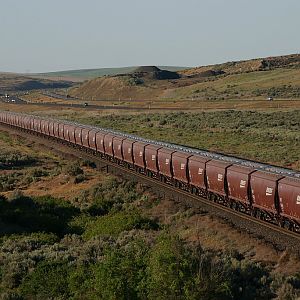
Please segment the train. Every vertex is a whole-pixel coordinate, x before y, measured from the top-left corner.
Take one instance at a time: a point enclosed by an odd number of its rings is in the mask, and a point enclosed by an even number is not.
[[[0,123],[20,130],[75,147],[118,165],[186,191],[237,211],[243,214],[247,214],[259,219],[279,226],[300,234],[300,172],[292,170],[204,150],[191,148],[185,146],[150,140],[113,130],[62,120],[47,118],[25,114],[6,111],[0,111]]]

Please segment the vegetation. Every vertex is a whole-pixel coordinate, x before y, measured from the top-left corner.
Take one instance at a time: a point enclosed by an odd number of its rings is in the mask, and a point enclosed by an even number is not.
[[[300,169],[300,146],[299,124],[300,114],[300,110],[275,112],[241,111],[228,110],[224,111],[193,113],[185,113],[181,112],[177,113],[153,114],[123,115],[114,115],[101,116],[101,118],[78,119],[78,121],[127,132],[148,138],[185,145],[197,148],[226,153],[246,158],[287,167]]]
[[[79,199],[73,199],[72,204],[52,197],[27,197],[18,191],[9,199],[0,196],[0,217],[2,236],[0,240],[0,292],[2,299],[250,299],[293,299],[300,294],[300,275],[286,278],[282,276],[271,274],[269,267],[247,260],[240,253],[217,252],[213,250],[204,250],[199,242],[195,244],[187,243],[169,229],[144,216],[137,205],[147,200],[142,190],[132,183],[119,181],[109,177],[106,181],[84,192],[84,201],[89,205],[83,206]]]
[[[21,154],[17,152],[9,153],[5,153],[5,152],[0,154],[0,169],[9,168],[11,168],[23,166],[30,165],[36,162],[36,160],[35,158],[25,154],[26,155]]]
[[[52,77],[71,77],[87,79],[110,75],[125,74],[133,72],[138,67],[126,67],[122,68],[103,68],[97,69],[75,70],[65,71],[55,72],[45,73],[41,74],[41,76]],[[160,66],[159,68],[166,70],[175,71],[181,70],[186,68],[184,67]]]
[[[173,100],[188,100],[192,99],[201,101],[210,100],[210,101],[240,99],[244,100],[255,99],[266,100],[267,96],[271,96],[282,99],[299,99],[299,87],[300,79],[299,56],[298,54],[295,64],[281,62],[275,67],[269,68],[262,65],[260,60],[232,63],[234,64],[215,65],[190,69],[179,72],[182,76],[175,80],[158,80],[154,78],[147,77],[143,77],[143,85],[129,84],[126,89],[120,89],[123,75],[118,77],[113,77],[114,81],[111,81],[112,77],[107,77],[92,79],[75,88],[70,88],[70,94],[79,98],[86,99],[102,99],[110,100],[124,99],[145,100],[143,101],[153,100],[159,102],[166,99]]]

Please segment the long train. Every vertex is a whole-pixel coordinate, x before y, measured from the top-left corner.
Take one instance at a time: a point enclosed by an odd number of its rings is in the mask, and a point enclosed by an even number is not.
[[[4,111],[0,112],[0,123],[24,130],[41,136],[57,140],[74,146],[117,164],[205,198],[238,211],[285,228],[292,231],[300,233],[300,173],[296,171],[206,151],[177,145],[149,140],[112,130],[65,121]]]

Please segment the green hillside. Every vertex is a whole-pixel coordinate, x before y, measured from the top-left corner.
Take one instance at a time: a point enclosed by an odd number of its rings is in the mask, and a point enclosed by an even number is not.
[[[84,79],[90,79],[107,75],[110,76],[120,74],[124,74],[133,72],[138,67],[136,66],[131,66],[133,67],[111,68],[87,69],[76,70],[72,70],[53,72],[44,73],[36,74],[34,75],[49,77],[56,77],[60,76],[65,77],[72,77]],[[178,71],[182,70],[187,69],[187,67],[167,66],[159,66],[160,69],[171,71]]]

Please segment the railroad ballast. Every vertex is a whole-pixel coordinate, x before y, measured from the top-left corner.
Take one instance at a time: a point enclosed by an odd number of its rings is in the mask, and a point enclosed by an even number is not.
[[[41,136],[53,139],[77,147],[120,165],[203,197],[241,212],[288,229],[300,233],[300,174],[295,171],[276,167],[232,157],[176,145],[147,140],[137,137],[106,129],[59,120],[49,119],[28,115],[9,112],[0,112],[0,122],[9,126],[16,127]]]

